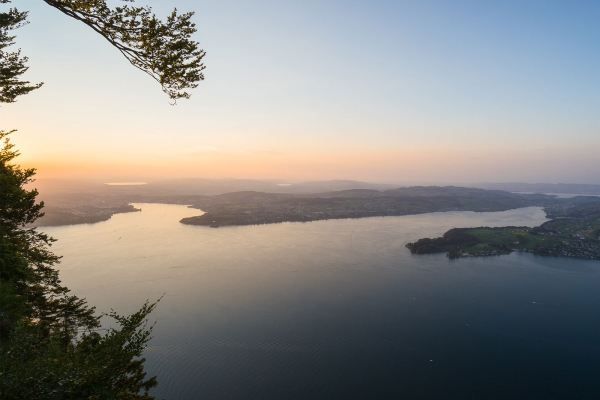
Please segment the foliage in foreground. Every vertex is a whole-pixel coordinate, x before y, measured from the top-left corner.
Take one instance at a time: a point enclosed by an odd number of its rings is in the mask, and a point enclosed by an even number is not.
[[[109,329],[104,335],[98,334],[100,317],[95,315],[95,309],[62,286],[55,266],[61,259],[49,250],[54,239],[29,226],[42,216],[43,202],[36,204],[37,190],[26,190],[26,185],[34,181],[35,169],[23,169],[12,162],[18,154],[8,140],[9,132],[0,130],[0,140],[5,142],[0,149],[0,399],[151,399],[147,391],[157,385],[154,377],[146,379],[141,356],[153,328],[147,326],[146,317],[157,305],[146,303],[138,313],[125,317],[110,313],[120,327]],[[198,82],[204,79],[202,59],[205,54],[191,37],[197,31],[191,20],[193,13],[178,14],[175,9],[164,22],[156,18],[150,7],[134,7],[134,0],[123,0],[125,5],[110,8],[105,0],[42,0],[48,5],[68,16],[83,23],[103,37],[134,66],[154,78],[172,101],[191,96],[184,90],[196,87]],[[0,12],[0,103],[13,103],[19,97],[41,87],[43,83],[33,84],[21,78],[27,70],[27,58],[20,52],[7,49],[15,44],[13,30],[27,24],[27,13],[11,8]],[[10,4],[12,0],[0,0],[0,4]]]
[[[11,340],[0,354],[0,398],[7,399],[151,399],[147,391],[157,385],[155,376],[147,379],[142,367],[145,359],[140,358],[150,336],[152,327],[147,327],[146,318],[156,305],[146,303],[139,312],[124,318],[114,313],[109,314],[121,325],[119,329],[110,328],[104,336],[94,331],[83,333],[81,337],[65,346],[59,332],[53,331],[47,332],[36,324],[21,322],[15,327]]]
[[[155,377],[147,379],[143,369],[144,358],[140,358],[153,328],[146,325],[146,318],[156,305],[146,303],[140,311],[126,318],[113,313],[109,314],[120,325],[101,335],[98,331],[100,317],[95,315],[95,309],[88,306],[85,300],[69,294],[69,290],[61,284],[55,265],[60,261],[49,249],[54,239],[27,226],[42,216],[43,203],[36,203],[37,191],[24,188],[33,180],[35,169],[23,169],[11,162],[18,156],[7,136],[12,132],[0,131],[0,140],[4,139],[4,145],[0,150],[0,399],[152,399],[147,392],[157,384]]]
[[[132,4],[110,7],[105,0],[42,0],[49,6],[72,18],[81,22],[100,35],[122,54],[132,65],[147,74],[160,84],[164,93],[174,102],[178,99],[188,99],[191,95],[185,90],[195,88],[204,78],[203,71],[205,67],[202,61],[206,53],[192,37],[196,30],[195,25],[191,20],[193,12],[179,14],[176,8],[163,21],[156,17],[149,6],[136,7]],[[26,24],[27,13],[12,8],[6,12],[0,12],[0,102],[13,103],[16,98],[40,87],[41,84],[31,84],[18,78],[27,70],[26,64],[27,58],[20,55],[20,51],[8,52],[4,49],[14,43],[10,31]],[[11,0],[0,0],[0,3],[11,3]],[[136,0],[122,0],[126,3],[134,3]]]
[[[83,300],[69,294],[69,290],[61,284],[58,274],[54,267],[61,259],[48,250],[54,239],[27,226],[43,215],[43,203],[36,203],[37,190],[27,190],[23,187],[31,182],[35,173],[35,169],[23,169],[11,162],[18,155],[7,137],[11,132],[0,131],[0,140],[4,139],[4,144],[0,151],[0,336],[0,342],[6,341],[10,330],[21,320],[34,321],[43,331],[60,331],[65,345],[77,332],[78,326],[90,329],[98,327],[98,318],[94,316],[94,309],[88,307]]]

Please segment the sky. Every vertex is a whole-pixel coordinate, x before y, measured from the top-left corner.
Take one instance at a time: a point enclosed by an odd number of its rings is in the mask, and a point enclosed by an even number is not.
[[[29,11],[30,24],[16,31],[18,45],[29,58],[28,81],[45,83],[42,88],[0,108],[0,129],[19,129],[12,139],[22,153],[20,165],[37,168],[39,178],[97,178],[111,180],[150,180],[181,177],[279,179],[286,181],[324,179],[354,179],[374,182],[457,183],[496,182],[600,183],[600,1],[322,1],[139,0],[135,3],[152,5],[158,16],[164,16],[173,8],[195,12],[196,38],[207,53],[205,78],[187,99],[172,107],[156,82],[132,66],[98,34],[39,1],[14,0],[12,6]]]

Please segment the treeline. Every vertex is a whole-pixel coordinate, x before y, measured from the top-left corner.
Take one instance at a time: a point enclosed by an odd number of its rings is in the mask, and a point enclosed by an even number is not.
[[[477,237],[468,233],[466,228],[455,228],[446,232],[442,237],[436,238],[426,238],[420,239],[416,242],[406,244],[406,247],[410,249],[411,253],[416,254],[428,254],[448,252],[448,256],[451,258],[455,258],[457,249],[460,247],[464,248],[476,245],[479,241]]]
[[[82,299],[71,294],[68,288],[62,285],[55,267],[61,259],[49,250],[54,239],[30,226],[43,215],[43,203],[36,203],[37,191],[23,188],[34,179],[35,169],[23,169],[11,162],[18,155],[7,137],[10,132],[0,131],[0,140],[4,139],[4,144],[0,151],[0,399],[153,399],[147,392],[157,384],[155,377],[147,377],[144,371],[142,353],[150,337],[152,326],[147,326],[147,317],[156,305],[147,303],[135,314],[125,317],[112,312],[108,316],[115,319],[119,327],[101,331],[100,315]]]
[[[382,191],[361,189],[306,195],[254,192],[249,191],[229,193],[213,196],[205,196],[193,202],[193,207],[205,211],[204,215],[181,219],[183,224],[214,226],[266,224],[285,222],[305,222],[331,219],[371,217],[378,216],[397,216],[444,211],[471,211],[480,212],[501,211],[534,205],[541,206],[549,205],[560,201],[551,196],[543,195],[524,195],[478,189],[455,187],[413,187]]]
[[[41,219],[36,222],[36,226],[58,226],[78,224],[90,224],[109,220],[113,215],[123,213],[135,212],[142,211],[129,204],[124,204],[117,207],[107,207],[103,208],[87,206],[88,207],[46,207],[44,215]]]

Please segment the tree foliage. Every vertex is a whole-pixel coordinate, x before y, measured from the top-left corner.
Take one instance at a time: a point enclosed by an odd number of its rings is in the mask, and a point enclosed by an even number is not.
[[[204,79],[203,71],[205,67],[202,60],[206,53],[192,37],[196,30],[195,25],[191,20],[193,12],[179,14],[175,8],[164,22],[157,18],[149,6],[134,6],[130,4],[109,8],[105,0],[43,0],[48,5],[65,14],[83,23],[102,36],[113,46],[134,66],[149,75],[161,85],[163,91],[174,101],[183,98],[187,99],[191,95],[185,90],[197,87],[199,81]],[[15,78],[27,70],[25,64],[27,57],[20,57],[20,50],[13,53],[0,54],[0,58],[7,64],[7,70],[0,72],[0,93],[5,96],[0,102],[12,102],[18,96],[40,87],[42,84],[32,85],[27,82],[20,82]],[[12,44],[14,37],[9,36],[8,32],[21,26],[26,23],[27,13],[13,9],[6,13],[0,13],[0,33],[0,46],[5,42],[7,47]],[[12,81],[2,82],[2,76],[10,77],[13,73]],[[125,3],[134,3],[136,0],[120,0]],[[9,3],[11,0],[0,0],[0,3]]]
[[[110,328],[104,336],[92,331],[83,333],[79,339],[65,347],[59,332],[53,332],[49,335],[34,324],[19,323],[15,330],[14,338],[0,355],[0,398],[7,399],[48,400],[79,399],[154,399],[147,392],[157,384],[155,376],[147,379],[142,367],[145,359],[140,358],[152,331],[152,326],[147,327],[147,316],[157,304],[145,303],[141,310],[127,317],[120,316],[112,311],[109,315],[118,321],[119,329]]]
[[[105,335],[98,334],[100,316],[95,316],[95,309],[87,305],[86,301],[70,294],[66,287],[62,286],[55,266],[61,259],[48,250],[54,239],[30,226],[42,213],[43,203],[36,203],[37,190],[26,190],[25,185],[32,182],[35,170],[22,168],[12,162],[18,153],[8,139],[9,132],[0,131],[0,140],[4,139],[4,144],[0,151],[0,399],[54,399],[77,398],[102,399],[151,399],[147,391],[156,385],[155,376],[147,379],[143,369],[142,351],[150,338],[151,328],[146,326],[146,318],[156,305],[146,303],[139,312],[125,318],[112,311],[109,315],[120,325],[120,329],[109,329]]]
[[[42,83],[32,85],[30,82],[20,80],[20,76],[27,71],[28,67],[26,65],[28,58],[21,55],[21,49],[11,52],[6,49],[13,45],[15,36],[11,36],[10,32],[26,24],[27,12],[19,12],[16,8],[11,8],[6,12],[0,13],[0,103],[13,103],[17,97],[28,93],[40,87]],[[8,3],[10,0],[0,0],[0,3]]]
[[[43,202],[36,203],[37,190],[25,188],[33,181],[36,169],[24,169],[12,162],[19,155],[7,137],[14,131],[0,131],[0,399],[153,399],[147,392],[156,385],[155,377],[147,378],[143,368],[142,352],[150,338],[152,327],[147,325],[147,316],[157,305],[147,303],[135,314],[125,317],[112,312],[108,314],[120,326],[100,335],[100,318],[85,300],[71,294],[68,288],[62,286],[55,266],[61,259],[49,250],[55,240],[30,225],[43,215]],[[178,14],[175,9],[164,22],[157,19],[149,7],[135,7],[129,4],[111,8],[102,0],[42,0],[67,15],[84,23],[109,41],[136,67],[154,78],[173,101],[191,96],[184,89],[194,88],[203,77],[204,66],[201,61],[205,54],[190,37],[196,31],[191,19],[193,13]],[[11,8],[5,12],[0,12],[0,103],[13,103],[16,98],[40,87],[43,83],[33,84],[20,78],[27,70],[27,57],[21,56],[21,49],[11,52],[6,49],[15,43],[11,32],[27,23],[27,13]],[[131,4],[135,0],[121,0]],[[0,0],[1,5],[11,0]]]
[[[23,169],[11,162],[18,155],[7,137],[11,132],[0,131],[0,140],[4,139],[4,144],[0,151],[0,215],[0,279],[2,283],[0,294],[4,304],[10,305],[9,310],[0,310],[0,340],[5,339],[8,331],[13,327],[17,320],[35,321],[42,328],[47,331],[54,329],[61,330],[65,341],[69,341],[79,327],[93,328],[98,326],[97,318],[93,316],[94,309],[86,307],[85,302],[69,294],[69,290],[61,284],[55,265],[60,259],[48,249],[54,239],[28,226],[42,215],[43,203],[36,203],[37,190],[28,190],[24,187],[32,181],[35,169]]]

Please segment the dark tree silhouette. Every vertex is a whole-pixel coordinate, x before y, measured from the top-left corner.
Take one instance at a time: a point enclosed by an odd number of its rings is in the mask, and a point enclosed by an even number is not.
[[[142,353],[150,337],[152,326],[147,326],[147,316],[157,306],[147,302],[137,313],[124,317],[112,312],[107,315],[116,320],[120,328],[111,328],[102,335],[98,331],[100,318],[84,299],[71,295],[66,287],[62,286],[55,266],[61,259],[49,250],[54,239],[30,226],[42,215],[43,203],[36,203],[37,190],[27,190],[26,185],[34,181],[35,169],[24,169],[12,162],[18,156],[7,136],[14,131],[0,131],[0,183],[0,399],[153,399],[147,392],[157,384],[155,377],[146,378]],[[134,7],[130,4],[111,8],[102,0],[43,0],[48,5],[85,24],[105,38],[136,67],[154,78],[173,102],[191,96],[184,90],[195,87],[204,77],[202,59],[205,53],[190,36],[196,31],[191,19],[193,13],[178,14],[175,9],[163,23],[155,17],[150,7]],[[41,87],[43,83],[33,84],[20,78],[27,70],[27,57],[21,55],[21,49],[12,52],[7,49],[15,43],[11,32],[27,23],[27,13],[12,8],[0,13],[0,103],[13,103],[19,97]],[[1,5],[11,0],[0,0]],[[122,0],[131,4],[135,0]]]
[[[149,75],[161,85],[162,89],[174,103],[178,99],[191,97],[186,89],[195,88],[204,77],[202,72],[205,68],[202,60],[206,53],[191,37],[196,31],[195,24],[191,22],[192,12],[179,14],[175,8],[165,21],[158,19],[149,6],[138,7],[128,4],[111,8],[102,0],[42,0],[47,4],[66,15],[83,23],[102,36],[113,46],[134,66]],[[12,53],[0,53],[0,63],[0,102],[13,102],[17,96],[25,94],[41,86],[19,81],[16,78],[27,70],[25,64],[27,57],[21,57],[20,50]],[[0,13],[0,52],[13,43],[14,36],[9,35],[10,31],[26,24],[27,12],[21,12],[12,7],[8,12]],[[126,3],[134,3],[134,0],[121,0]],[[0,0],[0,3],[10,3],[10,0]]]
[[[16,97],[26,94],[35,89],[39,88],[42,84],[31,85],[29,81],[21,81],[20,76],[27,71],[28,67],[26,67],[27,57],[21,56],[21,49],[11,52],[7,51],[7,47],[13,45],[15,36],[10,35],[11,31],[27,24],[26,18],[27,13],[11,8],[9,11],[0,13],[0,103],[11,103],[15,101]],[[8,3],[10,0],[0,0],[0,3]]]

